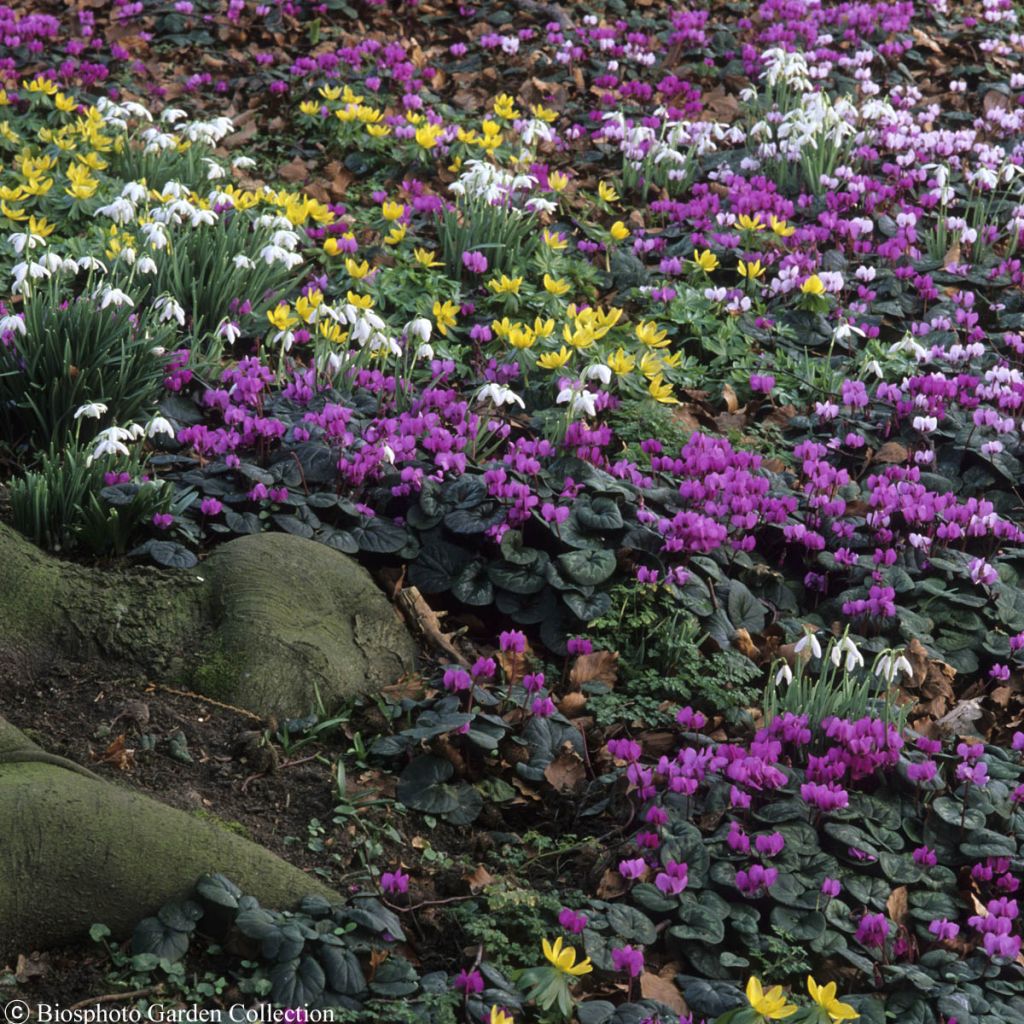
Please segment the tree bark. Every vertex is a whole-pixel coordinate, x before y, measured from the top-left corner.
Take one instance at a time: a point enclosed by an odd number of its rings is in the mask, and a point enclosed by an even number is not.
[[[50,948],[83,938],[93,923],[105,923],[118,938],[127,935],[138,921],[171,900],[189,896],[201,874],[221,872],[266,906],[289,907],[306,895],[319,894],[336,903],[342,899],[336,892],[250,841],[213,824],[91,775],[87,770],[53,759],[0,717],[0,917],[0,964],[18,953]]]
[[[29,667],[41,667],[56,656],[73,661],[102,663],[111,671],[129,669],[170,684],[188,687],[265,715],[303,716],[323,705],[329,710],[345,698],[382,687],[415,666],[415,646],[399,617],[363,567],[343,554],[311,541],[284,534],[262,534],[230,541],[193,569],[176,571],[145,567],[99,568],[58,561],[0,523],[0,653],[9,664],[23,658]]]

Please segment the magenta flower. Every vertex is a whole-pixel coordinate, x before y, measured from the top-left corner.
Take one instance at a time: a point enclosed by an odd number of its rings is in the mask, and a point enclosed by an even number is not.
[[[943,918],[931,922],[928,927],[929,932],[934,935],[937,941],[950,941],[956,938],[959,933],[959,925]]]
[[[203,499],[200,505],[200,511],[205,516],[213,516],[217,515],[222,511],[223,505],[219,500],[213,497],[208,497]]]
[[[821,893],[829,898],[835,898],[840,894],[841,886],[839,880],[825,877],[821,885]]]
[[[578,934],[584,930],[587,924],[588,920],[587,916],[568,908],[562,908],[558,916],[558,921],[562,928],[571,933]]]
[[[380,882],[381,891],[388,894],[404,894],[408,892],[410,876],[404,872],[398,867],[394,872],[386,872],[381,875]]]
[[[855,934],[855,940],[867,947],[883,949],[891,928],[891,922],[881,913],[865,913],[860,921]]]
[[[647,869],[646,861],[642,858],[634,858],[620,861],[618,868],[620,874],[624,879],[631,880],[635,880],[642,877],[645,873]]]
[[[484,981],[482,975],[475,968],[468,971],[464,969],[459,972],[453,984],[453,987],[467,996],[480,994],[484,989]]]
[[[635,978],[642,973],[644,966],[643,950],[629,945],[625,946],[612,950],[611,957],[615,971],[627,971],[631,978]]]
[[[686,889],[688,882],[688,865],[683,862],[677,862],[670,859],[666,862],[664,871],[657,873],[655,881],[655,885],[659,890],[667,895],[677,895]]]
[[[464,267],[472,273],[483,274],[488,270],[488,262],[483,253],[472,251],[467,251],[462,254],[462,262]]]

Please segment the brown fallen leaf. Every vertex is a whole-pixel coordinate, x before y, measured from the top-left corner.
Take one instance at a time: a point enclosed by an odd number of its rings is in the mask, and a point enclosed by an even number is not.
[[[546,767],[544,771],[544,777],[558,792],[563,793],[575,792],[586,779],[586,772],[585,767],[580,757],[573,752],[565,749],[553,759]]]
[[[494,883],[495,879],[482,865],[478,865],[472,873],[463,876],[463,880],[467,882],[471,894],[475,895],[482,891],[488,886]]]
[[[641,974],[640,983],[640,991],[643,998],[655,1000],[665,1004],[674,1012],[683,1015],[688,1014],[688,1007],[683,997],[671,979],[646,971]]]
[[[753,641],[748,630],[740,628],[735,631],[733,638],[734,645],[738,651],[746,657],[754,661],[758,661],[760,657],[760,652],[757,646]]]
[[[885,442],[878,450],[875,454],[872,461],[887,464],[901,464],[907,461],[909,457],[909,452],[907,448],[897,442]]]
[[[906,886],[899,886],[892,891],[886,902],[886,906],[890,919],[899,926],[904,925],[908,914],[908,890]]]
[[[278,169],[278,175],[289,183],[305,182],[309,176],[309,167],[307,163],[297,156],[296,158],[282,165]]]
[[[126,772],[134,765],[135,750],[126,747],[125,734],[119,734],[109,745],[99,759],[100,762],[112,764],[120,771]]]
[[[609,868],[603,874],[597,887],[596,893],[599,899],[611,899],[623,895],[626,890],[626,884],[617,869]]]
[[[585,684],[597,682],[607,686],[612,689],[617,681],[619,652],[602,650],[578,656],[575,661],[569,675],[569,683],[575,690]]]
[[[735,413],[739,408],[739,402],[737,394],[731,385],[725,384],[723,388],[722,395],[729,413]]]

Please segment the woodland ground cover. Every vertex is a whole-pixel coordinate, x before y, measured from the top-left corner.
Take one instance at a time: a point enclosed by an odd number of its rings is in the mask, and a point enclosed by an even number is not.
[[[326,544],[419,591],[465,633],[434,670],[348,714],[359,759],[396,778],[394,798],[429,822],[484,830],[492,853],[472,894],[437,893],[430,863],[407,849],[362,865],[384,901],[339,911],[311,903],[297,919],[261,910],[223,881],[203,883],[200,902],[142,924],[124,971],[173,976],[201,917],[219,906],[254,944],[242,987],[285,1003],[335,1005],[392,1019],[763,1020],[1024,1020],[1017,885],[1020,870],[1024,533],[1019,488],[1024,387],[1022,41],[1013,4],[768,3],[691,9],[673,5],[255,4],[230,1],[0,12],[4,37],[0,273],[10,284],[0,315],[0,407],[12,524],[43,547],[77,558],[127,557],[187,570],[223,539],[275,528]],[[450,928],[460,936],[436,963],[416,945]],[[557,867],[528,887],[514,874],[550,856]],[[749,977],[792,987],[799,1011]],[[417,875],[432,922],[415,919]]]

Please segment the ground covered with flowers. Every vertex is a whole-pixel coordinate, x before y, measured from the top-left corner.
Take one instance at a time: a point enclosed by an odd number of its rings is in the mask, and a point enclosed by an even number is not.
[[[339,1019],[520,1022],[841,1021],[983,1024],[1024,1020],[1024,963],[1018,893],[1024,835],[1024,505],[1021,498],[1024,329],[1024,38],[1009,0],[737,4],[285,2],[145,2],[1,8],[0,389],[5,519],[40,546],[68,558],[190,569],[227,538],[282,530],[355,556],[395,592],[412,588],[442,617],[419,673],[371,700],[264,727],[256,747],[321,764],[326,808],[310,820],[300,862],[361,894],[347,909],[310,901],[295,918],[257,906],[223,878],[205,880],[188,912],[147,919],[124,949],[97,930],[91,984],[152,999],[230,1000],[240,993],[285,1005],[339,1007]],[[210,907],[237,911],[226,947],[201,938]],[[27,961],[0,978],[0,989],[44,984]],[[114,745],[113,770],[135,770]]]

